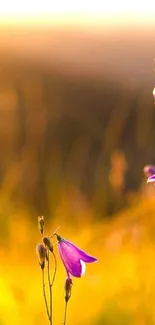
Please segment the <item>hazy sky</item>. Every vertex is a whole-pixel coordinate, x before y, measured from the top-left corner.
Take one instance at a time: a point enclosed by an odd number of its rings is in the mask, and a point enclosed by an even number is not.
[[[5,0],[0,2],[0,22],[2,25],[10,23],[10,24],[39,25],[68,23],[77,24],[95,24],[122,23],[152,24],[155,19],[155,1],[151,0],[144,1],[134,0],[125,1],[121,0],[93,0],[95,1],[87,0],[79,0],[75,1],[71,0],[42,0],[44,1],[28,0],[24,1],[18,0]]]

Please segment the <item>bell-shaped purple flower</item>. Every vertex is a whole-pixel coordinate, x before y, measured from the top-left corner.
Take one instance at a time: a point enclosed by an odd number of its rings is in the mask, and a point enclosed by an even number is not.
[[[69,279],[71,275],[75,277],[81,277],[85,272],[86,267],[85,263],[88,263],[97,262],[97,259],[94,257],[89,255],[85,252],[66,239],[63,238],[58,235],[56,235],[57,237],[60,256],[65,267],[67,274],[67,275]]]
[[[143,170],[144,170],[145,175],[148,177],[153,176],[155,173],[155,166],[153,165],[146,165]]]
[[[149,183],[153,182],[154,184],[155,180],[155,174],[153,175],[152,175],[147,179],[147,183]]]

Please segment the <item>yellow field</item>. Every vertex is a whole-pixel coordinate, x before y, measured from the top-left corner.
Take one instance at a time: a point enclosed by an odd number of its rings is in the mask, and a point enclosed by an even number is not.
[[[137,203],[117,216],[112,221],[92,223],[90,214],[78,216],[73,226],[66,218],[60,218],[56,215],[54,221],[46,224],[48,236],[56,227],[60,225],[60,229],[59,233],[70,240],[89,253],[97,257],[100,262],[87,265],[86,275],[80,279],[74,279],[72,294],[68,307],[67,324],[97,324],[131,324],[138,325],[155,323],[155,230],[155,199],[137,199]],[[9,224],[8,229],[8,236],[4,238],[1,245],[0,290],[0,324],[5,325],[15,324],[24,325],[31,324],[35,325],[48,324],[48,321],[46,317],[41,285],[41,272],[36,258],[35,249],[37,243],[40,242],[40,237],[37,227],[37,215],[36,218],[36,225],[30,222],[30,214],[26,210],[21,213],[12,214],[9,218],[4,220],[4,223]],[[53,292],[54,296],[54,325],[62,324],[64,304],[64,293],[63,289],[65,276],[65,271],[58,255],[57,246],[55,250],[58,261],[58,268]],[[62,204],[64,215],[65,216],[67,211]],[[66,209],[68,205],[66,201]]]

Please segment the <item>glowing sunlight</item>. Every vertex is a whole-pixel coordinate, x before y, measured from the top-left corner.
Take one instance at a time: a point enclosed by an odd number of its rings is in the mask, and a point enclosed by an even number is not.
[[[22,2],[18,0],[7,0],[0,3],[0,18],[1,24],[24,24],[29,25],[34,24],[44,24],[42,25],[59,23],[76,23],[74,24],[87,23],[102,24],[109,23],[132,22],[136,23],[137,22],[149,23],[153,22],[155,11],[155,4],[152,0],[142,3],[132,0],[129,2],[123,2],[122,0],[114,1],[116,0],[106,1],[89,1],[87,0],[83,1],[81,0],[74,2],[70,0],[62,1],[64,0],[52,1],[48,0],[44,1],[35,1],[27,0],[26,2]]]

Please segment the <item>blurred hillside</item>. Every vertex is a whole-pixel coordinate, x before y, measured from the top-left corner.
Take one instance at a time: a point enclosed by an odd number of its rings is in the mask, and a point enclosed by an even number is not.
[[[95,44],[86,32],[81,38],[76,32],[75,39],[71,33],[56,31],[53,38],[49,32],[44,42],[43,32],[30,34],[22,31],[2,31],[1,36],[0,87],[0,152],[1,156],[0,165],[0,179],[1,189],[6,187],[6,197],[4,207],[11,200],[15,206],[25,205],[33,207],[34,215],[45,213],[52,216],[65,196],[71,206],[71,215],[74,214],[76,203],[82,200],[91,207],[98,217],[109,215],[128,205],[133,192],[138,192],[141,186],[143,175],[143,166],[148,163],[154,163],[155,159],[154,145],[155,139],[155,110],[152,97],[153,79],[153,52],[152,33],[149,40],[145,36],[140,38],[137,47],[138,53],[136,57],[132,56],[137,50],[132,51],[139,34],[127,40],[128,46],[121,42],[120,52],[114,50],[119,47],[117,42],[121,37],[118,31],[115,39],[100,39],[100,48],[96,38]],[[138,66],[137,71],[136,82],[133,74],[134,66]],[[146,45],[143,52],[141,50],[145,40],[149,46]],[[152,65],[152,70],[148,70],[149,66],[145,66],[144,62]],[[126,77],[123,73],[127,61],[129,65],[125,71]],[[146,79],[142,80],[142,74],[145,70]],[[127,51],[129,60],[124,56]],[[93,70],[89,67],[94,62]],[[94,45],[94,52],[90,51]],[[106,65],[109,57],[109,66]],[[94,70],[99,72],[93,75]],[[3,204],[1,208],[3,212]]]
[[[84,27],[66,26],[54,26],[50,28],[46,27],[26,27],[28,28],[11,26],[0,28],[0,49],[4,56],[10,57],[19,61],[28,61],[33,65],[38,67],[43,66],[49,70],[53,65],[57,67],[57,70],[64,74],[77,75],[83,76],[84,75],[100,78],[106,77],[107,80],[118,82],[127,82],[127,86],[133,87],[142,85],[146,87],[146,84],[151,87],[154,82],[154,61],[155,46],[154,41],[155,25],[145,26],[136,26],[133,22],[133,26],[124,26],[118,25],[104,26],[96,28],[92,26]]]

